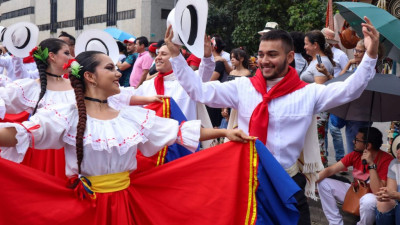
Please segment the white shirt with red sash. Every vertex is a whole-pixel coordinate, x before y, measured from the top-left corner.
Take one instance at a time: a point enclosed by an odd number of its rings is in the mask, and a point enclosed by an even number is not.
[[[359,97],[367,85],[369,80],[373,78],[375,74],[376,59],[370,58],[366,53],[359,67],[353,75],[343,82],[336,82],[326,86],[319,84],[311,84],[301,89],[281,97],[271,100],[268,105],[269,115],[269,121],[267,142],[266,146],[282,166],[283,168],[287,169],[294,165],[299,157],[304,145],[307,131],[311,123],[313,115],[317,113],[351,101]],[[176,77],[182,86],[193,100],[200,102],[212,107],[221,108],[233,108],[238,110],[238,127],[247,133],[250,119],[255,108],[262,100],[261,94],[255,90],[249,79],[245,77],[233,80],[229,82],[221,83],[217,81],[202,83],[200,78],[194,75],[192,69],[186,65],[185,61],[182,55],[170,59]]]

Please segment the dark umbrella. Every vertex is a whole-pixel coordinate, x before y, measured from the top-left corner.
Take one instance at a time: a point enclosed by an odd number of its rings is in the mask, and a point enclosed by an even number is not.
[[[380,122],[400,120],[400,78],[390,74],[376,74],[374,78],[370,80],[365,90],[359,98],[348,103],[328,110],[328,112],[346,120],[365,121]],[[352,73],[346,73],[327,82],[324,84],[329,85],[330,83],[343,81],[349,77]]]
[[[363,36],[361,23],[365,22],[363,18],[365,16],[367,16],[375,27],[380,33],[380,42],[385,46],[387,55],[396,61],[400,61],[400,55],[394,53],[399,52],[400,46],[400,20],[395,17],[386,11],[374,5],[365,3],[355,2],[336,2],[338,8],[340,13],[343,17],[357,33],[361,37]]]
[[[382,122],[398,120],[400,119],[400,79],[394,75],[390,74],[376,74],[373,79],[369,81],[368,85],[359,98],[348,103],[331,109],[326,111],[346,120],[366,121],[375,122]],[[346,73],[327,82],[324,84],[329,85],[330,83],[343,81],[353,74],[351,73]],[[366,171],[366,166],[367,162],[364,158],[362,162],[364,166],[364,174]],[[368,140],[369,132],[369,128],[367,134],[366,140]]]

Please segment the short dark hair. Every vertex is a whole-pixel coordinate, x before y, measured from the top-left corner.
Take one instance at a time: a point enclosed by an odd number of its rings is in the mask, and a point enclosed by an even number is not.
[[[270,41],[281,40],[286,53],[288,53],[294,49],[293,41],[289,33],[283,30],[278,29],[276,30],[272,30],[268,32],[263,34],[260,38],[260,41]]]
[[[125,52],[127,49],[125,45],[126,44],[121,43],[123,42],[117,41],[116,42],[118,46],[119,52]]]
[[[139,42],[139,44],[142,45],[142,44],[146,47],[150,46],[149,45],[148,39],[144,36],[142,36],[138,37],[135,41],[135,44],[138,40]]]
[[[161,48],[159,47],[163,46],[164,42],[165,43],[163,39],[162,39],[158,41],[157,44],[157,48]]]
[[[66,37],[70,39],[71,43],[69,43],[67,44],[75,45],[75,41],[76,41],[74,37],[68,33],[64,31],[61,31],[60,35],[58,36],[61,37]]]
[[[304,42],[305,34],[302,32],[297,31],[293,31],[289,33],[292,38],[294,46],[294,52],[297,53],[301,53],[305,52],[304,45],[305,45]]]
[[[378,150],[379,150],[383,142],[382,139],[383,136],[381,132],[377,128],[373,127],[361,127],[363,128],[359,128],[358,132],[363,134],[363,140],[368,142],[372,144],[373,149]]]

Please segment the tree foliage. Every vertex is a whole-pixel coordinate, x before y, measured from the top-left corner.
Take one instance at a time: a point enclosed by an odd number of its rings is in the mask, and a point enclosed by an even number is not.
[[[278,23],[280,28],[289,31],[301,31],[305,32],[315,29],[322,29],[325,23],[325,17],[327,0],[240,0],[209,0],[209,13],[207,25],[207,33],[212,34],[219,34],[227,44],[228,50],[240,46],[244,46],[250,54],[257,51],[259,42],[259,36],[258,31],[263,30],[266,22],[273,21]]]
[[[315,0],[309,0],[307,1],[299,1],[288,8],[288,13],[289,17],[288,24],[288,29],[294,31],[300,31],[305,32],[310,31],[316,29],[321,29],[325,26],[326,12],[327,1]]]

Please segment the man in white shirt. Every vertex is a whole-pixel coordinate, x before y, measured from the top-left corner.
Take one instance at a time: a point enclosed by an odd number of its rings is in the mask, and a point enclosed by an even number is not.
[[[358,98],[374,75],[379,41],[379,34],[366,17],[367,24],[363,24],[363,31],[366,41],[367,53],[357,71],[344,82],[333,83],[327,86],[318,84],[312,84],[306,85],[279,97],[271,96],[268,92],[276,93],[276,88],[280,91],[279,87],[284,86],[289,79],[284,79],[288,76],[293,79],[293,68],[289,68],[289,64],[293,61],[294,55],[292,39],[288,33],[281,30],[271,31],[262,36],[258,52],[259,74],[264,77],[265,93],[261,94],[259,89],[254,85],[253,80],[245,77],[229,82],[221,83],[217,81],[202,83],[200,77],[196,77],[192,69],[185,64],[184,58],[179,52],[179,47],[171,42],[174,33],[168,28],[165,41],[171,53],[171,62],[175,75],[180,83],[192,99],[206,104],[212,107],[221,107],[238,109],[238,128],[246,132],[264,123],[262,119],[252,123],[252,115],[259,113],[258,109],[266,104],[268,113],[264,116],[264,120],[269,120],[267,127],[264,131],[266,140],[260,139],[283,167],[300,187],[304,189],[306,182],[305,177],[294,167],[297,163],[305,143],[306,133],[311,123],[314,114],[348,102]],[[297,207],[300,212],[299,224],[310,224],[310,215],[305,193],[299,191],[295,196],[298,203]],[[255,134],[250,131],[250,135]],[[311,167],[315,167],[316,162]]]
[[[334,68],[334,77],[335,77],[339,76],[339,74],[345,67],[349,60],[347,55],[343,51],[338,48],[339,47],[338,45],[339,41],[335,39],[335,36],[334,31],[328,28],[324,28],[320,31],[324,34],[326,41],[330,46],[333,53],[333,60],[335,61],[336,65]]]

